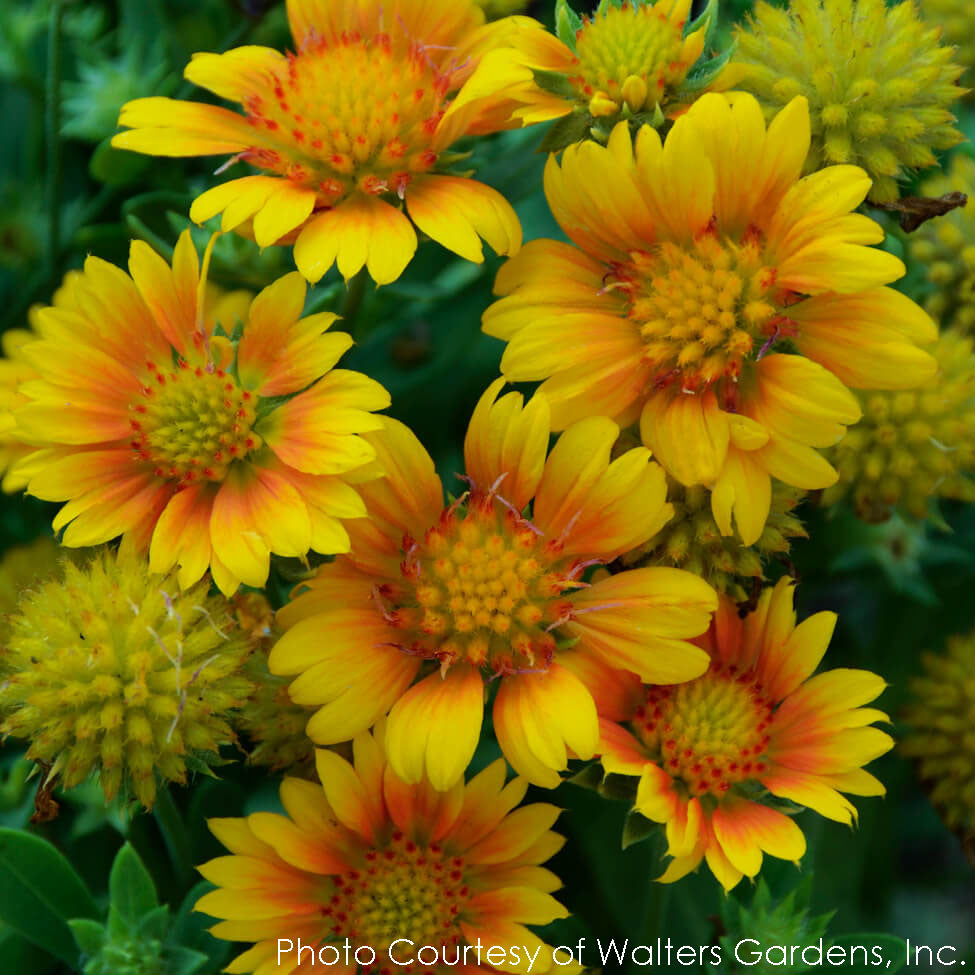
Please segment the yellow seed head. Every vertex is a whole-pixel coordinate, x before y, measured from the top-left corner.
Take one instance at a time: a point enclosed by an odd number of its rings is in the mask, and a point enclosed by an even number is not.
[[[966,205],[925,223],[908,237],[908,258],[921,268],[930,288],[924,300],[926,310],[945,327],[949,326],[969,334],[975,334],[975,200],[975,161],[967,156],[956,154],[952,158],[947,172],[936,174],[923,182],[920,189],[921,195],[937,197],[956,190],[970,196]]]
[[[940,365],[939,374],[926,385],[914,391],[858,393],[864,416],[828,454],[839,475],[838,483],[824,492],[824,503],[831,504],[849,496],[858,516],[866,522],[887,521],[896,506],[917,519],[926,517],[929,499],[942,497],[968,501],[975,501],[975,481],[969,478],[975,471],[975,352],[972,341],[953,329],[943,332],[933,352]]]
[[[920,0],[921,11],[928,23],[938,26],[941,30],[944,43],[956,46],[955,59],[967,70],[962,80],[969,84],[975,64],[975,9],[969,0]]]
[[[97,771],[107,800],[119,792],[151,807],[160,781],[185,781],[188,767],[217,762],[219,748],[235,740],[227,718],[251,693],[254,683],[242,672],[253,642],[238,628],[225,598],[208,595],[208,581],[180,593],[175,576],[151,576],[145,562],[126,545],[117,553],[106,547],[94,553],[86,564],[63,563],[62,571],[24,595],[10,623],[6,680],[0,685],[0,733],[29,741],[28,756],[45,770],[48,778],[70,788]]]
[[[975,709],[975,634],[950,639],[945,652],[938,654],[927,653],[922,656],[923,674],[911,682],[912,701],[903,717],[911,729],[903,738],[900,746],[903,753],[918,760],[919,775],[930,787],[930,798],[949,827],[970,841],[975,840],[975,725],[972,720]]]
[[[964,140],[949,108],[965,91],[956,83],[964,68],[954,60],[954,49],[940,44],[940,31],[921,20],[910,0],[890,8],[881,0],[794,0],[786,11],[759,0],[746,26],[737,30],[737,61],[745,75],[739,86],[757,96],[769,119],[797,93],[809,99],[812,140],[806,167],[808,173],[833,164],[853,164],[863,167],[874,182],[868,198],[875,202],[889,202],[900,197],[899,180],[910,171],[935,164],[934,150],[944,150]]]

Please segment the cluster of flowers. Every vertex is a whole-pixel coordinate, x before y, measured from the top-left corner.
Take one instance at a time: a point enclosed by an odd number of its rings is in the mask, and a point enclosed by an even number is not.
[[[804,532],[793,510],[806,491],[851,492],[863,513],[882,518],[901,499],[917,514],[934,494],[970,498],[973,435],[971,305],[942,337],[928,312],[891,286],[905,271],[861,203],[897,200],[900,179],[961,139],[949,112],[961,70],[908,3],[797,0],[788,11],[759,4],[734,57],[713,53],[714,3],[692,21],[689,0],[603,0],[587,19],[556,3],[557,37],[523,16],[486,21],[475,0],[287,0],[294,53],[251,46],[193,58],[185,77],[243,110],[152,97],[125,105],[115,146],[159,156],[225,155],[258,171],[208,188],[189,213],[266,245],[292,246],[297,269],[253,296],[215,290],[187,230],[168,261],[135,240],[127,271],[91,256],[22,332],[5,335],[0,430],[5,488],[63,504],[53,524],[66,548],[101,546],[30,588],[4,629],[0,693],[2,732],[26,740],[48,779],[69,788],[97,769],[103,789],[152,805],[159,783],[183,780],[241,731],[258,744],[251,760],[293,773],[280,788],[286,812],[211,823],[231,854],[201,868],[218,889],[199,902],[220,937],[257,943],[228,972],[277,972],[277,938],[346,939],[380,948],[401,936],[420,944],[540,944],[526,928],[566,916],[544,863],[560,846],[554,805],[519,806],[528,784],[554,789],[574,759],[633,780],[635,810],[665,827],[669,861],[659,880],[672,883],[705,862],[726,890],[759,872],[764,855],[799,861],[806,849],[794,803],[846,824],[857,816],[848,796],[880,796],[884,787],[863,767],[893,746],[872,703],[885,685],[873,672],[841,669],[817,673],[836,620],[823,611],[797,624],[790,580],[762,589],[764,559]],[[477,263],[485,240],[506,261],[482,327],[506,343],[500,377],[481,397],[466,432],[462,495],[447,498],[430,456],[407,426],[380,413],[391,401],[380,383],[336,365],[352,341],[331,313],[303,315],[307,287],[331,269],[384,284],[398,279],[418,248],[418,233]],[[544,194],[568,241],[522,240],[516,212],[497,191],[456,170],[458,139],[551,120]],[[300,557],[330,555],[274,617],[263,595],[273,556]],[[466,782],[488,703],[503,760]],[[934,285],[975,268],[971,233],[962,265],[930,263]],[[944,222],[914,245],[959,249],[961,232]],[[931,313],[973,298],[953,284],[932,292]],[[528,400],[504,384],[541,383]]]

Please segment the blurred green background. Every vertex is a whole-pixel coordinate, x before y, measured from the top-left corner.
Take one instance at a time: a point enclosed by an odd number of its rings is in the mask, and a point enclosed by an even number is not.
[[[0,8],[0,110],[5,136],[0,142],[0,327],[24,327],[30,305],[48,300],[67,269],[80,267],[89,252],[124,265],[130,238],[144,238],[168,257],[193,199],[210,181],[218,161],[150,159],[109,148],[119,107],[128,98],[153,94],[201,97],[180,76],[191,53],[252,43],[284,48],[290,44],[282,1],[252,0],[119,0],[115,3],[5,0]],[[902,522],[867,529],[843,509],[824,512],[811,500],[801,508],[811,539],[793,546],[800,616],[827,608],[841,617],[826,665],[871,668],[891,684],[880,704],[897,720],[922,649],[939,649],[948,635],[975,627],[975,509],[943,505],[944,529]],[[935,945],[953,945],[975,965],[975,874],[957,839],[942,826],[904,758],[893,752],[871,768],[888,785],[887,799],[859,800],[860,826],[854,831],[805,812],[798,819],[811,844],[802,869],[767,858],[763,875],[775,904],[802,882],[799,900],[810,905],[806,933],[817,931],[812,917],[831,911],[830,938],[870,931]],[[461,464],[463,436],[473,403],[498,370],[502,345],[479,332],[480,315],[489,302],[498,259],[471,266],[427,241],[401,280],[376,292],[369,283],[360,305],[333,270],[309,295],[309,308],[356,312],[345,322],[358,342],[343,364],[370,374],[391,390],[393,414],[410,424],[435,458],[449,486]],[[565,881],[564,901],[576,916],[547,933],[553,944],[616,937],[646,944],[660,933],[678,944],[714,944],[726,931],[756,938],[759,919],[742,920],[735,905],[751,903],[754,891],[746,881],[727,899],[706,869],[668,891],[647,881],[659,871],[659,848],[652,840],[619,849],[628,804],[567,783],[555,795],[569,843],[552,865]],[[110,860],[127,835],[150,869],[161,898],[177,908],[194,880],[185,868],[220,852],[203,819],[276,806],[276,780],[236,764],[177,793],[171,812],[127,818],[104,807],[98,788],[81,788],[63,798],[60,818],[33,829],[64,852],[97,897],[105,897]],[[505,133],[472,146],[479,178],[503,191],[521,216],[526,239],[560,235],[541,193],[540,130]],[[292,267],[288,249],[258,247],[228,235],[216,245],[211,278],[223,287],[258,289]],[[0,750],[0,826],[26,829],[34,803],[20,748],[10,742]],[[5,550],[48,532],[54,508],[24,497],[0,497],[0,546]],[[35,975],[68,970],[0,923],[0,973]],[[724,29],[750,6],[747,0],[734,0],[723,9]],[[794,929],[779,913],[761,922],[781,936]],[[962,127],[975,134],[975,109],[970,102],[962,110]],[[552,17],[547,0],[529,11],[543,19]],[[891,227],[890,248],[902,253],[898,232]],[[477,762],[494,757],[486,746]]]

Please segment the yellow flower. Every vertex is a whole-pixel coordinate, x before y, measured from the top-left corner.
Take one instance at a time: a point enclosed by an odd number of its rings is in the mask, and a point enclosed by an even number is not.
[[[347,480],[362,477],[375,452],[357,433],[381,425],[371,412],[389,405],[388,393],[360,373],[332,368],[353,340],[347,333],[328,332],[337,316],[324,313],[301,318],[307,285],[295,272],[269,285],[241,312],[239,296],[226,300],[247,319],[214,326],[203,308],[206,275],[187,230],[176,245],[172,267],[141,241],[132,244],[128,273],[94,257],[89,258],[67,301],[36,313],[38,340],[24,344],[19,353],[36,371],[38,378],[19,387],[28,402],[16,409],[17,436],[38,448],[18,463],[29,493],[46,500],[67,502],[53,521],[66,546],[92,546],[124,534],[149,553],[152,572],[167,572],[178,563],[183,587],[196,582],[209,567],[217,586],[229,596],[241,582],[260,588],[268,577],[270,553],[303,557],[310,548],[328,554],[349,549],[343,519],[365,516],[363,504]]]
[[[552,950],[524,925],[544,925],[569,914],[550,894],[561,886],[557,877],[541,865],[560,849],[564,840],[550,829],[560,812],[555,806],[538,803],[517,808],[528,787],[522,779],[505,783],[505,762],[497,761],[466,783],[460,781],[445,793],[435,792],[427,780],[408,785],[385,763],[380,733],[359,733],[354,742],[354,765],[327,750],[317,750],[320,784],[285,778],[280,792],[285,815],[257,812],[243,819],[210,819],[210,829],[231,852],[198,868],[218,889],[200,898],[195,909],[223,920],[210,929],[217,938],[256,943],[224,969],[232,973],[270,973],[296,970],[298,943],[308,946],[302,955],[304,971],[312,955],[333,966],[349,942],[351,963],[341,963],[336,970],[417,973],[496,972],[482,953],[489,945],[522,946],[536,957],[531,970],[543,975],[553,969]],[[529,965],[522,952],[518,962],[503,965],[502,970],[525,974]]]
[[[413,256],[418,242],[414,227],[470,261],[483,261],[481,237],[502,255],[518,251],[521,228],[511,207],[495,189],[448,171],[459,157],[449,150],[463,136],[495,131],[503,124],[480,99],[451,111],[451,97],[461,89],[480,53],[496,44],[508,30],[506,20],[483,28],[484,14],[473,0],[362,0],[353,3],[288,0],[287,10],[297,53],[285,55],[268,47],[246,46],[220,54],[198,53],[184,71],[187,79],[243,107],[243,115],[212,105],[158,97],[138,99],[123,106],[119,123],[132,130],[115,136],[114,146],[155,155],[186,156],[231,154],[262,172],[215,186],[196,199],[189,214],[200,224],[222,212],[222,228],[251,234],[260,246],[293,242],[296,266],[309,281],[318,281],[335,262],[346,279],[365,267],[378,285],[396,280]]]
[[[639,419],[642,438],[660,464],[682,485],[710,487],[712,512],[723,535],[736,528],[746,546],[760,539],[770,509],[772,477],[804,491],[828,487],[837,474],[815,449],[834,444],[861,412],[848,386],[898,389],[913,387],[933,376],[937,363],[914,343],[935,340],[936,326],[914,302],[884,285],[904,274],[899,259],[867,245],[884,239],[879,225],[854,212],[870,185],[859,168],[839,165],[799,179],[810,136],[806,101],[797,97],[766,128],[757,101],[747,94],[730,97],[711,93],[698,100],[674,125],[664,144],[654,129],[644,126],[633,144],[625,125],[617,126],[606,148],[589,142],[565,150],[561,165],[550,157],[545,173],[545,190],[553,214],[575,245],[548,240],[533,241],[501,269],[495,287],[502,298],[484,314],[484,331],[507,342],[501,372],[512,382],[541,380],[556,430],[587,416],[607,415],[627,426]]]
[[[70,789],[96,770],[106,798],[131,795],[147,807],[153,804],[158,782],[185,782],[188,768],[214,763],[220,747],[235,740],[227,718],[250,694],[252,685],[242,672],[252,644],[236,630],[226,599],[208,595],[208,583],[201,583],[180,595],[175,578],[151,575],[144,560],[124,543],[118,553],[102,548],[82,567],[66,560],[56,576],[27,593],[12,621],[7,653],[7,678],[0,688],[0,712],[5,716],[0,732],[30,741],[27,757],[42,766],[47,779]]]
[[[812,135],[806,166],[807,173],[832,164],[854,164],[862,167],[872,179],[869,200],[886,203],[900,197],[898,181],[912,171],[937,164],[935,153],[964,141],[949,107],[965,92],[956,82],[964,69],[953,61],[954,48],[939,45],[940,31],[920,20],[913,2],[903,2],[889,8],[883,0],[794,0],[786,11],[759,0],[750,16],[748,26],[737,31],[736,61],[745,71],[739,86],[757,96],[769,117],[799,94],[809,98]]]
[[[681,112],[704,91],[728,87],[735,79],[724,67],[728,56],[704,57],[717,22],[716,1],[712,0],[695,20],[689,21],[690,0],[601,0],[591,17],[578,17],[566,0],[558,0],[556,7],[556,37],[524,26],[511,32],[505,45],[485,55],[465,90],[458,97],[458,103],[486,97],[505,100],[513,119],[525,125],[561,119],[545,139],[544,147],[555,152],[590,136],[604,143],[616,122],[626,118],[635,128],[644,123],[657,125]]]
[[[776,798],[803,805],[830,819],[850,825],[856,818],[856,809],[842,793],[865,796],[883,795],[883,785],[862,767],[891,749],[891,736],[869,725],[887,718],[881,711],[862,707],[878,696],[885,686],[881,677],[867,671],[839,669],[813,675],[827,648],[836,620],[835,614],[823,611],[796,625],[792,583],[785,579],[763,592],[756,609],[742,620],[734,601],[724,596],[709,632],[698,641],[710,656],[710,669],[696,680],[676,686],[633,687],[617,681],[615,695],[604,696],[600,746],[603,767],[609,773],[640,777],[634,808],[648,819],[665,825],[670,863],[659,881],[669,883],[684,877],[704,860],[726,891],[760,871],[764,854],[798,862],[807,846],[800,827],[776,806]]]
[[[900,745],[902,753],[918,760],[919,775],[929,788],[929,797],[949,827],[970,842],[975,842],[975,727],[971,718],[975,712],[975,635],[950,638],[945,652],[937,654],[925,653],[922,657],[924,674],[911,682],[912,702],[903,716],[909,728]]]
[[[859,517],[868,522],[886,521],[898,505],[914,518],[926,518],[930,500],[943,497],[975,502],[975,384],[975,352],[972,340],[950,329],[941,335],[933,351],[940,367],[936,378],[914,391],[860,393],[864,418],[831,450],[830,457],[841,479],[823,495],[828,505],[849,496]]]
[[[7,673],[9,658],[5,648],[10,629],[10,618],[16,611],[23,594],[40,580],[53,575],[58,569],[58,547],[50,537],[40,537],[30,543],[8,549],[0,562],[0,679]]]
[[[370,518],[350,525],[352,551],[321,567],[304,592],[277,614],[285,634],[271,652],[271,672],[297,676],[290,689],[294,702],[318,707],[306,730],[320,745],[344,741],[390,713],[385,739],[390,761],[398,776],[415,783],[426,774],[436,789],[448,789],[461,777],[479,743],[487,686],[496,685],[492,722],[503,753],[518,773],[537,785],[555,788],[571,754],[592,757],[598,732],[590,675],[595,659],[666,683],[690,680],[706,667],[706,656],[686,641],[705,630],[717,599],[712,588],[692,574],[662,567],[631,570],[587,584],[581,577],[591,565],[607,564],[653,536],[671,515],[663,473],[641,446],[610,462],[619,427],[603,416],[570,426],[549,453],[549,406],[538,394],[524,407],[520,393],[498,396],[504,381],[498,380],[484,393],[472,417],[465,444],[467,492],[447,505],[431,459],[407,427],[388,419],[383,430],[366,435],[386,476],[361,486]]]
[[[954,154],[946,171],[937,173],[924,181],[920,187],[921,196],[938,197],[957,190],[968,195],[968,203],[944,215],[926,222],[908,237],[907,249],[910,260],[918,265],[927,280],[928,292],[925,298],[925,309],[944,327],[953,327],[969,334],[975,334],[975,198],[975,160],[966,155]]]

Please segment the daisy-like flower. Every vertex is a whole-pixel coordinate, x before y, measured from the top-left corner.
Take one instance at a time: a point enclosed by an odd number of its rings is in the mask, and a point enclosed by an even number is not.
[[[799,179],[810,139],[806,99],[796,98],[767,128],[754,97],[704,95],[676,123],[663,144],[654,129],[645,126],[633,142],[625,125],[618,124],[606,148],[590,142],[567,148],[561,164],[549,158],[544,185],[553,214],[576,246],[549,240],[533,241],[499,272],[495,290],[504,297],[484,315],[485,332],[508,341],[501,370],[510,381],[542,381],[557,430],[585,416],[607,415],[626,425],[639,419],[642,438],[662,466],[682,484],[710,486],[712,511],[723,534],[731,534],[733,517],[746,546],[759,540],[771,505],[771,478],[808,490],[828,487],[838,475],[815,449],[832,445],[861,414],[849,387],[891,388],[913,387],[934,375],[937,363],[914,343],[936,339],[935,323],[914,302],[885,285],[904,274],[902,261],[868,245],[884,239],[880,226],[853,211],[871,185],[862,169],[836,166]]]
[[[251,233],[260,246],[293,242],[296,266],[309,281],[317,281],[335,262],[346,279],[365,267],[378,285],[397,280],[418,246],[414,227],[470,261],[483,261],[482,237],[500,254],[516,253],[522,237],[516,213],[498,192],[474,180],[447,172],[458,159],[449,147],[463,136],[498,130],[505,123],[480,98],[450,112],[451,99],[469,77],[480,51],[499,41],[508,27],[506,20],[484,27],[484,13],[473,0],[360,0],[356,3],[288,0],[287,9],[297,53],[286,55],[269,48],[248,45],[220,54],[198,53],[184,71],[187,79],[243,107],[244,115],[217,106],[158,97],[138,99],[123,106],[119,122],[130,130],[114,137],[114,146],[155,155],[188,156],[229,154],[261,171],[212,188],[195,200],[189,215],[201,223],[222,212],[222,229]]]
[[[806,850],[800,826],[775,806],[776,797],[805,806],[830,819],[851,825],[857,810],[842,793],[863,796],[883,795],[883,785],[862,767],[892,748],[892,738],[870,724],[887,720],[883,712],[862,706],[874,700],[886,686],[879,676],[863,670],[838,669],[813,675],[827,648],[836,621],[835,613],[821,612],[796,625],[792,583],[785,579],[763,592],[756,609],[742,620],[732,599],[723,597],[709,632],[699,642],[710,658],[710,668],[699,679],[673,687],[650,686],[635,694],[633,686],[618,684],[618,694],[601,703],[610,716],[601,719],[601,759],[606,772],[640,777],[635,807],[644,817],[665,825],[671,863],[659,881],[676,881],[705,861],[726,890],[759,872],[764,854],[798,862]]]
[[[259,588],[267,580],[270,552],[288,556],[347,551],[350,542],[341,519],[363,517],[366,509],[348,480],[364,477],[375,450],[358,434],[382,424],[371,412],[389,405],[389,396],[379,384],[356,372],[331,368],[352,342],[349,334],[327,332],[337,316],[326,313],[301,318],[307,285],[296,272],[279,279],[254,298],[241,325],[211,329],[203,312],[205,281],[188,231],[176,245],[172,268],[143,242],[132,242],[129,273],[91,256],[64,303],[37,312],[38,340],[23,345],[19,353],[38,373],[19,390],[30,401],[15,410],[19,438],[39,448],[18,463],[29,493],[50,501],[68,501],[53,521],[66,546],[90,546],[124,534],[149,553],[152,572],[167,572],[178,563],[180,585],[194,584],[208,568],[220,590],[230,595],[241,582]]]
[[[466,783],[459,781],[448,792],[437,793],[426,780],[407,785],[386,762],[380,736],[365,732],[354,738],[354,764],[325,749],[316,752],[320,784],[287,777],[279,790],[286,814],[254,813],[243,819],[210,819],[210,829],[232,853],[200,866],[200,872],[219,888],[199,899],[195,909],[223,920],[210,930],[217,938],[257,943],[230,963],[225,972],[264,975],[308,970],[309,951],[297,956],[299,940],[344,975],[362,971],[383,975],[461,971],[476,975],[497,970],[472,948],[477,945],[524,946],[537,956],[532,971],[544,973],[552,969],[552,950],[524,925],[544,925],[568,913],[550,893],[561,887],[557,877],[541,865],[562,847],[564,839],[550,830],[560,811],[549,803],[518,807],[528,787],[522,779],[505,783],[505,764],[500,759]],[[529,964],[520,951],[518,961],[502,966],[505,971],[526,972]],[[291,942],[293,950],[278,954],[280,938]],[[344,955],[346,938],[351,946],[347,963]]]
[[[708,667],[706,653],[684,641],[705,631],[717,600],[712,588],[692,574],[669,568],[638,568],[587,585],[582,577],[588,567],[610,561],[652,537],[671,515],[664,475],[642,446],[611,462],[609,455],[620,430],[607,418],[591,418],[567,429],[547,457],[550,426],[548,401],[537,395],[523,408],[521,394],[509,393],[497,399],[503,379],[488,388],[473,414],[465,445],[468,492],[445,506],[442,486],[429,456],[407,427],[389,419],[382,430],[366,435],[386,476],[361,488],[371,520],[350,524],[352,551],[321,567],[307,590],[277,614],[286,634],[270,653],[273,673],[299,676],[289,689],[295,703],[320,707],[306,729],[320,745],[344,741],[391,711],[385,741],[392,768],[409,783],[428,776],[435,789],[448,789],[459,779],[475,751],[484,713],[485,681],[494,690],[494,729],[503,752],[517,772],[535,784],[554,788],[571,752],[582,758],[593,755],[598,735],[597,715],[588,681],[596,658],[662,684],[692,679]]]
[[[726,68],[727,55],[712,57],[705,54],[717,24],[716,3],[712,0],[695,20],[688,19],[692,0],[601,0],[591,16],[579,17],[566,0],[557,0],[555,18],[556,36],[529,29],[513,30],[505,45],[487,53],[457,101],[502,97],[511,105],[511,117],[525,125],[561,119],[545,139],[545,148],[556,151],[582,139],[593,138],[605,142],[614,124],[623,117],[634,125],[660,123],[683,112],[705,90],[723,90],[735,81]]]

